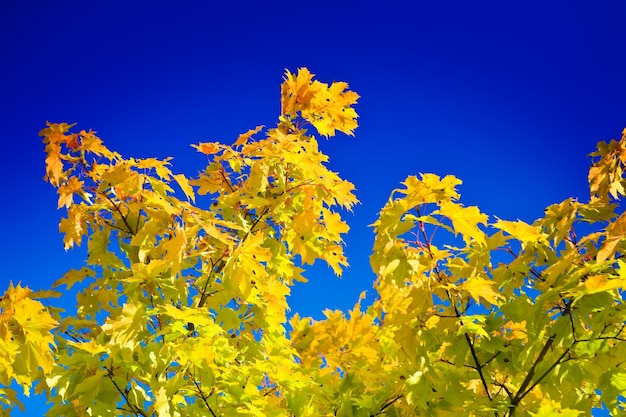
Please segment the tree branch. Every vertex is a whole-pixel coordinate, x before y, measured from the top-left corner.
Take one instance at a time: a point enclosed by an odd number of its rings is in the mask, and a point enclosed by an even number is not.
[[[372,417],[376,415],[379,415],[383,413],[385,409],[389,407],[401,398],[404,396],[401,394],[400,394],[395,397],[395,398],[388,400],[381,406],[380,411],[375,414],[370,414],[370,417]]]
[[[131,403],[130,399],[128,397],[127,392],[121,389],[117,384],[113,378],[113,372],[112,368],[104,367],[108,371],[106,375],[113,384],[124,400],[128,406],[131,412],[137,416],[148,417],[146,413],[136,405]]]
[[[128,224],[127,216],[123,214],[120,208],[121,204],[117,204],[111,199],[109,195],[102,193],[106,198],[113,206],[114,207],[114,211],[118,213],[127,229],[127,230],[117,227],[119,229],[131,234],[133,237],[136,233],[137,232],[133,230],[129,223]]]
[[[565,356],[566,355],[570,353],[570,349],[568,348],[557,360],[554,364],[552,364],[534,383],[521,395],[522,399],[524,397],[548,375],[556,366],[560,364]]]
[[[217,417],[217,416],[208,403],[208,401],[209,395],[206,395],[203,391],[200,385],[193,375],[190,375],[197,390],[199,396],[202,401],[208,409],[212,416],[213,417]]]
[[[535,373],[536,368],[543,359],[548,352],[552,345],[557,334],[552,334],[547,340],[541,351],[533,364],[527,374],[526,377],[517,391],[509,406],[509,415],[512,416],[516,408],[519,404],[522,399],[530,392],[530,389],[527,389],[531,383]],[[544,374],[541,378],[543,378],[548,374]],[[536,384],[536,383],[532,385],[531,390]],[[553,368],[551,366],[550,370]]]
[[[468,333],[464,333],[465,339],[469,346],[472,357],[476,366],[475,370],[476,369],[479,375],[484,388],[488,397],[491,402],[492,398],[486,380],[482,371],[482,368],[486,365],[481,365],[479,361],[478,357],[473,344],[470,337],[469,337]]]

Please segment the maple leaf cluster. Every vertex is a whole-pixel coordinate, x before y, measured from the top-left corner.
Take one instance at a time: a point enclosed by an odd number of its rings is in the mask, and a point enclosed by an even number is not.
[[[626,129],[621,139],[599,144],[589,175],[590,198],[587,203],[571,198],[547,208],[544,216],[531,223],[491,218],[477,207],[461,204],[457,177],[426,174],[408,177],[392,194],[373,225],[375,240],[370,262],[375,275],[375,300],[366,306],[364,292],[349,312],[326,310],[322,321],[288,314],[287,298],[294,283],[304,281],[305,266],[322,259],[339,276],[347,265],[342,237],[350,229],[340,214],[357,204],[353,184],[326,168],[328,157],[319,150],[316,134],[308,134],[304,127],[312,126],[319,136],[331,137],[338,131],[352,135],[357,125],[354,105],[359,97],[342,82],[323,84],[304,68],[293,74],[287,71],[281,90],[282,109],[276,128],[257,127],[239,136],[232,145],[206,141],[192,146],[207,158],[207,166],[193,178],[172,172],[171,159],[127,158],[107,149],[93,131],[72,132],[73,125],[49,123],[41,132],[46,150],[46,180],[58,189],[58,207],[67,213],[59,224],[66,250],[86,242],[88,253],[85,265],[67,272],[53,286],[77,289],[75,311],[65,312],[43,305],[59,294],[52,290],[35,293],[24,287],[11,285],[0,301],[0,409],[5,414],[22,405],[11,385],[16,382],[28,394],[32,386],[52,402],[47,415],[88,416],[364,416],[580,416],[603,407],[615,416],[624,413],[626,397],[626,310],[623,299],[626,282],[626,217],[617,202],[625,193]]]

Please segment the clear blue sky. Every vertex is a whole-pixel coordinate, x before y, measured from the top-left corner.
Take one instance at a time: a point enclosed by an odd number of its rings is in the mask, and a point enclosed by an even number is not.
[[[0,100],[3,154],[1,169],[3,235],[0,241],[0,292],[13,280],[37,289],[47,287],[69,268],[81,266],[83,251],[64,252],[58,225],[55,190],[44,182],[43,148],[37,134],[47,121],[78,123],[80,128],[96,130],[108,146],[126,156],[173,156],[174,171],[195,174],[207,160],[188,144],[216,140],[231,143],[239,134],[259,124],[274,125],[279,111],[279,88],[284,70],[306,66],[322,81],[344,80],[362,96],[357,107],[360,117],[356,138],[341,136],[322,143],[333,170],[355,183],[361,203],[347,219],[353,229],[346,238],[350,267],[339,281],[324,264],[307,273],[311,283],[295,288],[291,300],[294,311],[320,318],[323,308],[349,308],[362,290],[370,289],[373,279],[368,259],[373,239],[369,226],[391,192],[407,175],[425,172],[456,175],[464,181],[461,200],[499,218],[532,220],[542,215],[543,207],[573,195],[586,200],[588,156],[597,141],[617,137],[626,125],[626,3],[622,1],[382,1],[253,2],[249,1],[111,2],[0,0]]]

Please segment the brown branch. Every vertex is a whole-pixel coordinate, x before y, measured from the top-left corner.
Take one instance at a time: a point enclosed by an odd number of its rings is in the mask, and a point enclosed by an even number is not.
[[[217,416],[208,403],[208,401],[209,395],[206,395],[203,391],[200,385],[193,375],[190,375],[197,390],[199,396],[213,417],[217,417]]]
[[[547,340],[541,351],[533,364],[527,374],[526,377],[517,391],[509,406],[509,415],[512,416],[516,408],[524,397],[531,391],[527,389],[531,383],[535,373],[536,368],[538,365],[544,358],[553,344],[556,334],[552,334]],[[541,378],[543,378],[548,374],[544,374]],[[534,388],[535,384],[534,383],[531,388]],[[553,368],[552,366],[550,370]]]
[[[385,409],[389,407],[401,398],[404,395],[400,394],[391,400],[388,400],[382,407],[381,405],[380,412],[377,414],[383,413]]]
[[[137,416],[148,417],[148,415],[136,405],[132,404],[128,397],[128,393],[120,388],[117,384],[113,378],[113,372],[112,368],[104,367],[108,371],[106,376],[108,377],[125,401],[129,408],[131,412]]]
[[[535,268],[529,267],[529,272],[538,280],[545,283],[545,279],[543,278],[541,273],[534,269]],[[518,255],[514,253],[512,249],[508,247],[504,250],[508,253],[515,259],[517,259]]]
[[[102,221],[108,226],[112,228],[126,233],[130,233],[129,231],[121,227],[116,225],[110,221],[106,219],[103,218]]]
[[[488,364],[502,353],[502,351],[499,351],[496,353],[482,365],[483,367],[487,365]]]
[[[564,362],[563,359],[566,355],[570,353],[570,349],[568,348],[546,371],[521,395],[521,398],[525,397],[528,393],[532,391],[554,368],[561,363]]]
[[[221,174],[223,180],[226,184],[230,190],[230,192],[234,192],[234,189],[230,181],[226,176],[224,167],[222,166],[220,170],[220,174]]]
[[[507,388],[505,383],[503,382],[496,381],[493,383],[502,388],[500,389],[503,389],[511,400],[515,397],[514,396],[512,392]]]
[[[64,334],[65,334],[73,340],[78,343],[83,343],[84,341],[71,334],[67,331],[65,331]]]
[[[469,346],[472,357],[476,366],[475,370],[476,369],[480,377],[483,386],[485,390],[490,401],[492,401],[492,398],[486,380],[482,371],[482,368],[486,365],[481,365],[478,358],[473,344],[470,337],[469,337],[468,333],[464,333],[465,339]]]
[[[211,260],[212,265],[211,272],[207,278],[207,279],[201,293],[197,308],[203,307],[207,300],[210,295],[214,293],[207,293],[208,286],[214,274],[220,273],[224,267],[226,263],[222,256],[216,264],[213,264],[213,261]]]
[[[121,228],[117,227],[119,229],[131,234],[133,237],[136,233],[137,232],[133,230],[129,223],[128,224],[127,216],[122,213],[121,208],[120,209],[121,204],[116,204],[110,197],[110,196],[104,193],[100,193],[105,196],[108,201],[113,205],[114,209],[114,211],[118,213],[120,216],[124,224],[128,230],[125,230]]]
[[[439,361],[452,366],[456,367],[456,364],[447,359],[438,358]],[[463,368],[464,367],[475,370],[476,368],[475,366],[467,364],[463,364]]]

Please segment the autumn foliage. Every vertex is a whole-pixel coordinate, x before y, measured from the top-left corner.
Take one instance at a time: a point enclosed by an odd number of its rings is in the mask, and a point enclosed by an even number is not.
[[[73,125],[49,123],[42,131],[46,153],[46,180],[58,190],[58,206],[67,213],[59,224],[66,249],[85,244],[89,252],[85,264],[59,278],[53,290],[35,293],[19,285],[9,287],[0,302],[0,399],[5,414],[21,405],[12,386],[45,394],[51,402],[48,416],[364,416],[584,416],[603,406],[616,416],[626,411],[626,308],[623,299],[626,282],[626,216],[617,204],[625,192],[626,129],[620,141],[599,144],[589,174],[590,198],[587,203],[571,198],[546,208],[544,216],[531,224],[494,218],[460,203],[459,178],[429,174],[408,177],[392,194],[372,227],[376,237],[370,263],[376,275],[374,301],[365,305],[363,295],[349,313],[326,310],[324,321],[288,315],[287,297],[307,265],[322,259],[339,275],[347,265],[341,238],[350,229],[339,213],[357,203],[353,185],[325,167],[328,157],[319,151],[317,139],[305,127],[329,138],[338,131],[351,135],[357,126],[354,105],[359,97],[344,83],[321,84],[304,68],[293,74],[287,71],[281,92],[282,109],[276,128],[257,127],[238,137],[232,145],[210,142],[193,145],[209,162],[194,179],[172,171],[170,160],[126,158],[106,148],[93,131],[72,132]],[[78,287],[75,311],[53,308],[55,291]]]

